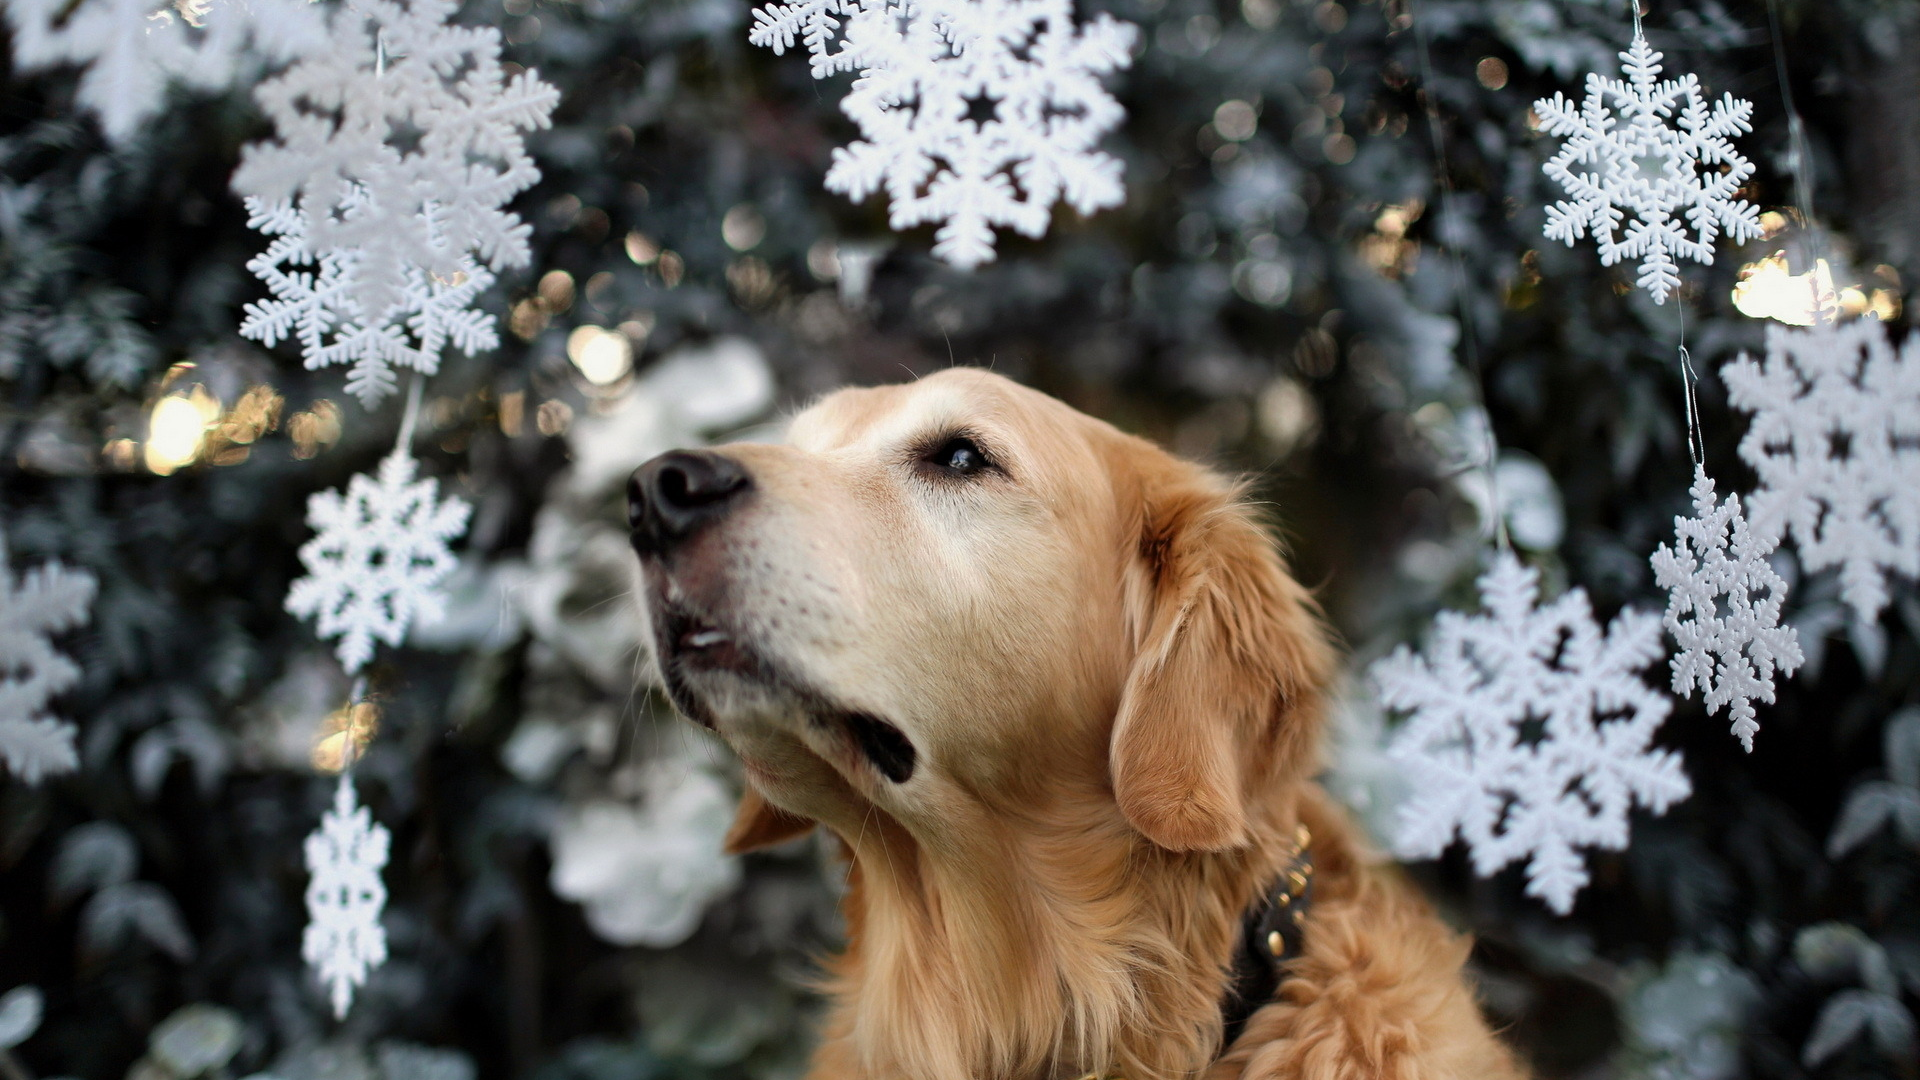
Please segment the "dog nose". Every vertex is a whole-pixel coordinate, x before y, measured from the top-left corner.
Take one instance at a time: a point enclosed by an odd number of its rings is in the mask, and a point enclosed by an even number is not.
[[[752,486],[750,477],[743,467],[727,456],[706,450],[678,450],[659,455],[636,469],[628,482],[629,518],[633,547],[642,552],[662,553],[710,521],[726,514]]]

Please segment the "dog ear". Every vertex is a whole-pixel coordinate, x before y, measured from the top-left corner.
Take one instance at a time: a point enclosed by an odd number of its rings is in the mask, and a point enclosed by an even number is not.
[[[745,788],[734,820],[724,839],[723,852],[736,855],[776,845],[803,835],[814,828],[816,824],[813,820],[786,812],[768,802],[750,782]]]
[[[1330,650],[1313,600],[1285,571],[1276,548],[1235,489],[1197,467],[1181,464],[1141,499],[1137,570],[1128,597],[1138,645],[1111,736],[1110,764],[1117,803],[1129,822],[1150,840],[1170,850],[1225,850],[1247,842],[1246,799],[1265,791],[1281,770],[1303,776],[1316,766],[1319,693],[1331,669]]]

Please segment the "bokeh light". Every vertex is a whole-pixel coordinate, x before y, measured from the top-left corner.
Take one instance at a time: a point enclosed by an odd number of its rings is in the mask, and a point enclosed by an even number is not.
[[[567,349],[569,358],[587,380],[598,386],[608,386],[626,376],[632,369],[632,345],[625,333],[593,325],[581,325],[568,334]]]
[[[190,390],[167,394],[153,403],[148,420],[148,434],[144,450],[145,465],[156,475],[168,475],[198,458],[208,431],[219,419],[221,411],[219,401],[196,383]]]
[[[360,757],[378,731],[380,714],[376,704],[364,701],[335,710],[324,718],[311,755],[311,763],[316,770],[327,773],[337,773]]]
[[[1836,287],[1832,266],[1826,259],[1816,259],[1813,268],[1800,274],[1792,273],[1784,252],[1777,253],[1742,267],[1731,297],[1736,309],[1751,318],[1769,318],[1793,326],[1810,326],[1819,318],[1829,320],[1870,314],[1889,322],[1901,314],[1898,293],[1889,288],[1869,287],[1857,283]]]

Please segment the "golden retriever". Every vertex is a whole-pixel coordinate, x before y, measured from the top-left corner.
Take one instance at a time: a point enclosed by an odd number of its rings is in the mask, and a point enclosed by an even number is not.
[[[1332,652],[1312,598],[1292,579],[1236,484],[1011,381],[977,369],[953,369],[905,385],[837,391],[796,416],[783,445],[743,444],[665,454],[635,471],[628,493],[643,604],[664,683],[677,707],[737,750],[750,782],[727,845],[747,851],[826,826],[850,859],[846,950],[829,965],[830,1013],[809,1075],[816,1080],[986,1080],[1520,1077],[1521,1069],[1484,1023],[1461,972],[1468,948],[1377,858],[1314,781]],[[1244,917],[1301,858],[1294,838],[1308,839],[1313,887],[1298,949],[1230,1046],[1222,1037]]]

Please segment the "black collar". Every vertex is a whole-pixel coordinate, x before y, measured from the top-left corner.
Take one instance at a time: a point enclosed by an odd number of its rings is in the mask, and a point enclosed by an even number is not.
[[[1232,979],[1220,1004],[1224,1026],[1223,1051],[1238,1038],[1252,1012],[1271,1001],[1282,980],[1284,965],[1300,956],[1304,942],[1304,921],[1312,899],[1313,863],[1309,846],[1312,835],[1303,823],[1296,830],[1289,861],[1268,891],[1243,914],[1241,937],[1233,958]]]

